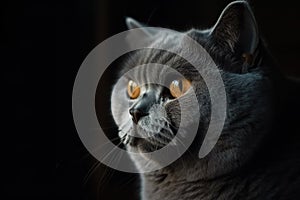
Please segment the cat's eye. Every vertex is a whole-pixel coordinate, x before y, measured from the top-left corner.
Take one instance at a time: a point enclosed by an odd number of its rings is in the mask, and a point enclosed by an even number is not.
[[[130,98],[132,99],[136,99],[140,94],[140,88],[137,84],[137,83],[131,80],[128,82],[127,91],[127,92]]]
[[[179,79],[177,80],[173,80],[171,83],[169,88],[170,90],[171,95],[175,98],[177,98],[183,95],[191,86],[191,84],[189,80],[185,79]]]

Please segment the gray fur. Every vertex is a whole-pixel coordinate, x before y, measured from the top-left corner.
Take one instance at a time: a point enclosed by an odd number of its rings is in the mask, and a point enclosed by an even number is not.
[[[265,143],[273,133],[275,105],[276,82],[282,80],[272,63],[265,47],[257,35],[257,29],[251,40],[256,40],[251,47],[254,58],[253,63],[245,63],[242,59],[240,50],[244,48],[239,41],[246,38],[241,37],[242,32],[234,21],[227,21],[224,15],[213,29],[201,31],[192,29],[186,33],[200,43],[210,54],[218,66],[225,84],[228,106],[227,118],[221,136],[213,150],[204,159],[199,159],[197,155],[210,119],[210,100],[208,91],[202,77],[186,61],[173,54],[157,50],[139,50],[129,55],[124,62],[123,70],[120,74],[124,74],[135,66],[150,63],[159,63],[170,66],[192,81],[192,86],[196,93],[201,108],[200,123],[196,139],[187,152],[179,159],[167,167],[154,172],[141,174],[141,196],[143,200],[201,199],[205,200],[220,199],[299,199],[299,157],[295,156],[289,159],[279,155],[283,160],[264,157],[263,150],[269,153],[270,149],[264,150]],[[193,119],[198,113],[191,113],[186,116],[180,116],[180,108],[177,100],[166,97],[162,98],[163,87],[149,84],[142,87],[142,93],[153,93],[153,100],[150,106],[149,115],[142,118],[139,122],[139,126],[135,126],[128,111],[128,107],[132,106],[139,100],[130,100],[126,95],[126,84],[129,79],[134,79],[141,85],[147,82],[147,78],[155,76],[158,82],[162,82],[167,79],[168,69],[154,70],[147,66],[134,72],[132,77],[124,78],[122,85],[114,87],[111,102],[111,106],[114,119],[119,128],[119,134],[129,151],[140,152],[148,152],[162,147],[170,142],[180,124],[187,127],[194,123]],[[192,50],[181,46],[182,38],[172,32],[163,32],[152,36],[153,44],[168,44],[177,51],[186,51],[195,59],[205,59]],[[246,16],[238,12],[245,12],[252,17],[252,28],[257,26],[246,2],[240,1],[230,5],[235,9],[227,7],[226,12],[234,16]],[[140,160],[132,158],[138,168],[142,168],[146,165],[156,165],[155,159],[151,164],[148,159]],[[128,136],[128,132],[138,135],[155,133],[152,138],[146,140]],[[186,105],[193,107],[189,99],[191,90],[181,97]],[[209,65],[203,66],[208,73],[217,73],[210,70]],[[233,29],[235,34],[231,35]]]

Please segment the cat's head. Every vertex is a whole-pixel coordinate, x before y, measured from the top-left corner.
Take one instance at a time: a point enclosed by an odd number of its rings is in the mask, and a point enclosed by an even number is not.
[[[251,156],[262,137],[262,131],[265,127],[269,106],[268,98],[270,89],[269,78],[270,69],[265,61],[264,48],[259,37],[256,21],[248,4],[244,1],[237,1],[228,5],[224,10],[216,23],[212,28],[204,30],[192,29],[184,33],[199,43],[209,54],[217,66],[218,70],[210,69],[209,64],[202,67],[209,73],[221,73],[226,90],[227,102],[226,120],[222,134],[213,150],[204,159],[198,159],[197,156],[210,120],[211,108],[211,102],[209,92],[201,74],[187,61],[179,56],[172,53],[156,49],[146,49],[138,50],[129,54],[122,64],[119,83],[114,87],[111,100],[111,108],[114,119],[119,129],[119,135],[128,150],[136,152],[151,152],[163,147],[169,143],[176,134],[179,127],[183,127],[183,131],[192,125],[199,124],[196,139],[189,149],[189,155],[182,155],[186,165],[199,168],[208,176],[214,174],[222,174],[246,162]],[[206,60],[205,56],[184,44],[182,34],[170,31],[145,30],[144,34],[148,36],[150,42],[155,46],[167,46],[177,52],[184,52],[195,59]],[[129,29],[143,27],[142,24],[128,17],[126,22]],[[197,102],[191,100],[194,93],[196,94]],[[149,65],[149,63],[157,63],[162,65]],[[190,161],[197,159],[197,164]],[[181,145],[179,142],[172,145]]]

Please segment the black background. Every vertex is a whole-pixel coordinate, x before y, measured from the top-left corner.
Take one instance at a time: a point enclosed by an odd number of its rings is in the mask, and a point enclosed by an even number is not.
[[[2,98],[4,102],[2,109],[2,115],[4,119],[2,135],[3,161],[2,180],[5,186],[3,195],[16,196],[54,196],[65,199],[115,199],[121,197],[132,200],[137,191],[133,185],[135,176],[107,170],[109,169],[100,166],[85,184],[84,179],[95,160],[88,153],[80,142],[73,123],[71,102],[73,83],[78,69],[82,61],[95,46],[108,37],[126,29],[124,21],[126,15],[150,25],[185,30],[191,27],[200,28],[206,28],[212,26],[217,19],[219,14],[229,1],[213,0],[157,0],[147,1],[85,0],[63,1],[52,3],[44,1],[3,1],[0,6],[1,12],[1,64],[3,85]],[[299,20],[300,14],[300,7],[296,1],[252,1],[251,4],[257,19],[260,30],[268,43],[284,74],[300,77],[299,54],[300,36]],[[56,158],[53,164],[53,154]],[[55,136],[55,141],[51,140]]]

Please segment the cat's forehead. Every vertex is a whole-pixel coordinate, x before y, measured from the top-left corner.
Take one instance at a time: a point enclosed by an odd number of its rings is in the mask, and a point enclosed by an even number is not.
[[[145,49],[139,50],[133,53],[125,62],[125,69],[121,74],[127,74],[126,76],[130,78],[130,79],[139,80],[145,81],[146,79],[151,82],[160,81],[164,80],[171,76],[177,77],[185,75],[188,70],[192,65],[187,61],[181,57],[173,53],[163,50],[158,49],[154,49],[148,48],[150,49]]]
[[[148,48],[140,49],[142,50],[137,50],[130,54],[124,62],[129,65],[125,67],[132,68],[138,65],[142,65],[150,63],[157,63],[170,66],[175,69],[183,65],[187,65],[188,61],[181,56],[180,55],[191,55],[195,53],[190,47],[189,40],[186,39],[187,35],[185,34],[162,31],[162,33],[152,38],[152,41]]]
[[[160,64],[156,63],[149,63],[147,64],[139,65],[126,72],[123,76],[125,79],[129,80],[133,80],[140,85],[155,84],[162,85],[167,87],[173,79],[174,80],[184,78],[183,74],[172,68],[167,65]]]
[[[152,38],[152,43],[150,44],[150,48],[157,48],[164,49],[168,51],[174,52],[178,54],[182,54],[183,51],[186,55],[187,54],[193,49],[189,48],[195,46],[195,42],[196,43],[201,46],[202,46],[202,40],[206,38],[204,36],[203,34],[199,34],[199,30],[190,29],[192,30],[190,30],[186,32],[179,32],[170,30],[164,30]]]
[[[154,77],[157,76],[162,79],[166,76],[170,74],[175,74],[171,72],[174,70],[182,76],[193,80],[200,79],[199,69],[196,69],[192,63],[202,63],[196,67],[199,68],[199,67],[207,68],[211,63],[206,64],[205,61],[211,61],[211,59],[207,58],[208,54],[205,53],[201,50],[195,48],[195,44],[199,44],[195,39],[191,37],[191,31],[185,33],[181,33],[173,31],[162,31],[161,33],[152,38],[152,41],[148,48],[136,50],[130,53],[124,60],[121,73],[122,75],[131,70],[139,66],[143,66],[139,71],[139,77],[144,77],[150,76]],[[160,67],[153,67],[152,64],[157,64],[162,66],[166,66],[166,68]]]
[[[157,48],[169,49],[178,48],[179,46],[183,39],[184,41],[183,33],[176,32],[169,30],[171,31],[166,31],[164,30],[155,36],[153,36],[152,42],[150,45],[150,47]]]

